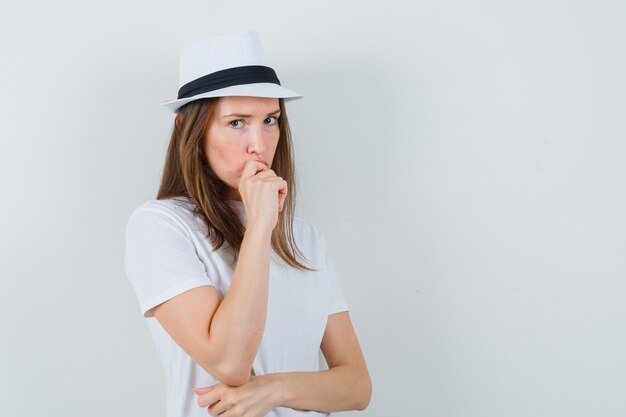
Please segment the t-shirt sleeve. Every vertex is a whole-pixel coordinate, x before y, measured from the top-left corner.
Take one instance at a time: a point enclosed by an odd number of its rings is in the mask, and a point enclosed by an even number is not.
[[[345,299],[343,293],[340,281],[333,264],[328,248],[326,240],[320,232],[319,236],[322,243],[324,255],[324,273],[328,281],[329,299],[330,299],[328,315],[344,311],[349,311],[349,308]]]
[[[132,213],[127,223],[126,230],[125,257],[124,261],[127,276],[133,287],[141,308],[142,314],[147,318],[153,316],[152,308],[184,292],[199,286],[209,285],[216,286],[208,276],[204,265],[198,256],[187,230],[181,225],[180,221],[167,213],[151,209],[139,209]]]

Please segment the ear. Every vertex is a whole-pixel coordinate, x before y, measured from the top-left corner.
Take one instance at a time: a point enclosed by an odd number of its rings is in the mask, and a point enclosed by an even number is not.
[[[182,121],[182,115],[179,113],[178,113],[175,119],[175,123],[177,128],[180,128]]]

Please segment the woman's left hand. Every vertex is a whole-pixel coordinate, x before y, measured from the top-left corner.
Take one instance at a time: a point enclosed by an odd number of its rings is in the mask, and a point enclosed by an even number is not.
[[[276,379],[271,378],[267,375],[262,375],[256,376],[252,375],[247,383],[241,386],[231,386],[221,383],[202,388],[197,388],[193,391],[198,395],[198,405],[201,407],[208,407],[207,410],[211,416],[230,417],[264,417],[269,411],[278,406],[278,388],[276,385]]]

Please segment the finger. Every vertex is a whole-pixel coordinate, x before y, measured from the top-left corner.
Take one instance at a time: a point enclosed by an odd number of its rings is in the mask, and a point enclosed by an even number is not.
[[[279,211],[282,211],[288,192],[287,186],[287,182],[285,181],[284,180],[282,186],[278,189],[279,207]]]
[[[241,180],[254,175],[258,173],[259,171],[263,171],[269,169],[264,163],[253,160],[248,160],[244,166],[241,177]]]
[[[257,178],[268,178],[277,177],[275,172],[271,169],[267,169],[257,173],[254,176]]]
[[[279,211],[282,211],[283,205],[287,195],[288,191],[287,186],[287,182],[280,177],[276,177],[274,178],[266,178],[265,181],[268,182],[274,182],[276,186],[276,190],[278,194],[278,205]]]
[[[206,393],[215,388],[213,387],[215,386],[206,386],[208,387],[203,387],[195,388],[194,391],[198,395]]]
[[[218,391],[216,390],[212,390],[207,393],[200,395],[197,402],[200,407],[208,407],[220,400],[220,395]]]
[[[257,179],[269,182],[281,182],[285,180],[281,177],[277,176],[265,175],[265,172],[261,172],[255,176],[255,179]]]
[[[219,417],[240,417],[241,415],[242,414],[238,414],[236,409],[232,408],[228,410],[219,415]]]
[[[230,408],[224,401],[218,401],[217,403],[212,405],[213,406],[208,407],[207,411],[211,414],[216,416],[221,415]]]
[[[248,160],[245,165],[239,180],[238,186],[237,187],[240,193],[243,194],[242,188],[244,181],[260,172],[270,169],[265,164],[254,160]]]

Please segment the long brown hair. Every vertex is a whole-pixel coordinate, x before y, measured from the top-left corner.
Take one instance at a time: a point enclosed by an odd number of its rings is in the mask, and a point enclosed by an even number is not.
[[[245,232],[245,228],[237,211],[226,202],[228,187],[212,170],[204,151],[204,137],[219,97],[194,100],[184,105],[179,109],[173,126],[158,194],[156,199],[171,199],[184,196],[194,204],[193,212],[201,218],[207,230],[207,237],[216,251],[227,241],[237,258]],[[293,225],[296,191],[294,161],[293,156],[291,134],[283,98],[279,98],[280,114],[278,120],[280,136],[271,167],[273,171],[287,182],[288,192],[271,237],[271,246],[282,259],[294,268],[305,271],[315,270],[299,262],[294,254],[304,257],[296,245],[293,235]]]

